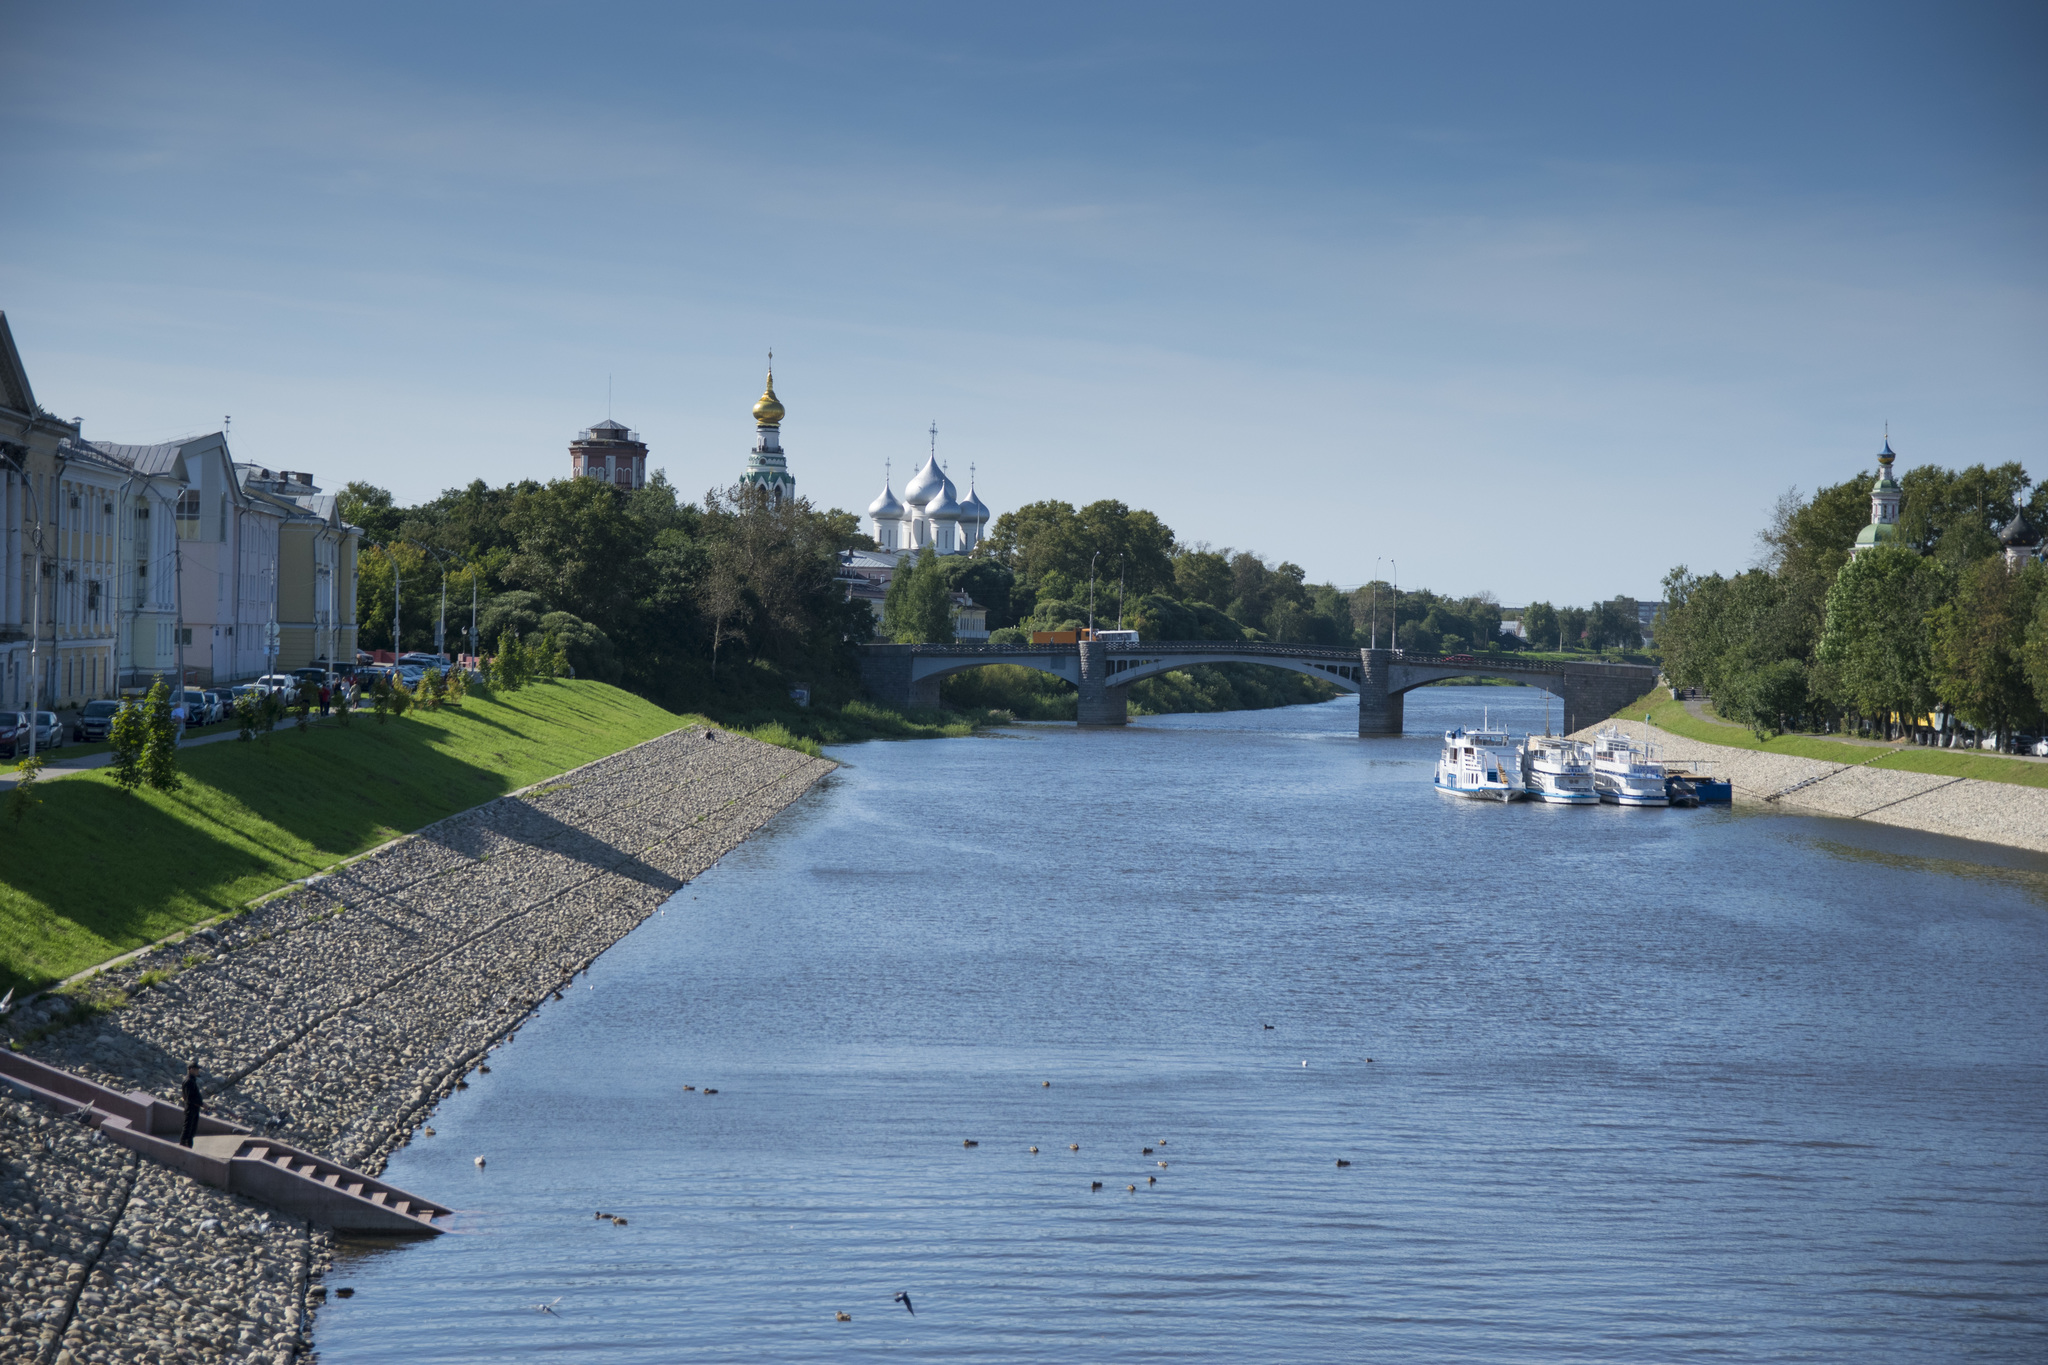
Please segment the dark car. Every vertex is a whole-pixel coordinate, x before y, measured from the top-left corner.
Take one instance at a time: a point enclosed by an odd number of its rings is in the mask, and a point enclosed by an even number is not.
[[[109,738],[112,721],[122,705],[120,701],[103,699],[88,702],[81,712],[73,730],[73,739],[82,743],[103,741]]]
[[[0,757],[13,758],[27,755],[30,745],[29,712],[0,712]],[[61,748],[65,740],[63,727],[55,713],[46,711],[35,712],[34,749],[38,753]]]

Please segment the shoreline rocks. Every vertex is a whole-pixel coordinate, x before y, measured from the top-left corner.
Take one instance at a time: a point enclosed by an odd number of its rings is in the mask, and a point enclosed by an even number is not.
[[[311,884],[295,887],[226,923],[101,974],[98,990],[127,992],[128,1004],[42,1038],[27,1051],[105,1083],[176,1099],[186,1059],[198,1056],[213,1112],[375,1174],[487,1054],[596,957],[837,765],[731,733],[680,730],[423,829]],[[140,1159],[44,1109],[0,1100],[0,1358],[74,1364],[137,1359],[289,1361],[307,1351],[331,1253],[328,1233]],[[175,973],[145,988],[145,973]]]
[[[2048,854],[2048,789],[1833,762],[1711,744],[1648,725],[1649,734],[1664,761],[1675,764],[1703,760],[1713,763],[1713,774],[1731,780],[1737,802],[1761,802],[1771,794],[1786,793],[1773,803],[1779,809],[1862,820],[1907,829]],[[1572,738],[1590,740],[1608,724],[1622,724],[1628,733],[1641,736],[1645,722],[1604,721],[1576,732]],[[1811,779],[1820,779],[1793,791],[1786,790]],[[1893,751],[1873,751],[1873,758]]]

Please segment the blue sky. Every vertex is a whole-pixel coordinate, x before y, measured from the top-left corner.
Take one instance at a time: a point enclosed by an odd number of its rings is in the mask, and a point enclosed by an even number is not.
[[[1868,468],[1887,421],[1905,463],[2019,460],[2048,477],[2048,10],[2024,5],[934,5],[56,6],[6,2],[10,76],[0,87],[0,295],[42,402],[109,440],[155,441],[232,422],[238,457],[386,485],[408,502],[469,481],[562,475],[570,436],[612,408],[691,497],[741,469],[766,348],[773,345],[798,488],[823,504],[864,509],[892,458],[899,490],[938,421],[941,456],[999,512],[1034,499],[1115,497],[1159,511],[1184,539],[1253,549],[1347,585],[1396,560],[1403,584],[1570,602],[1653,590],[1670,565],[1739,569],[1774,498]]]

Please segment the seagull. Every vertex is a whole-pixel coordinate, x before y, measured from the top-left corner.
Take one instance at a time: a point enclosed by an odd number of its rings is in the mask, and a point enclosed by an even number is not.
[[[893,1301],[900,1303],[914,1316],[915,1311],[907,1292],[898,1292],[893,1297]]]
[[[534,1308],[541,1313],[551,1315],[558,1315],[554,1305],[560,1303],[560,1295],[555,1300],[545,1303],[535,1304]]]

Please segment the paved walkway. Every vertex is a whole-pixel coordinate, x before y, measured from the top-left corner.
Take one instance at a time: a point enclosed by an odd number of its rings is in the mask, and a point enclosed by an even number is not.
[[[113,756],[111,750],[67,760],[61,757],[65,750],[51,751],[60,756],[49,763],[40,774],[38,781],[44,782],[108,766]],[[180,746],[182,750],[239,738],[239,728],[226,727],[221,730],[186,739]],[[12,790],[18,780],[18,774],[10,767],[0,771],[0,791]],[[316,714],[309,717],[309,723],[317,724],[326,719]],[[294,720],[288,719],[279,725],[280,730],[294,724]]]

